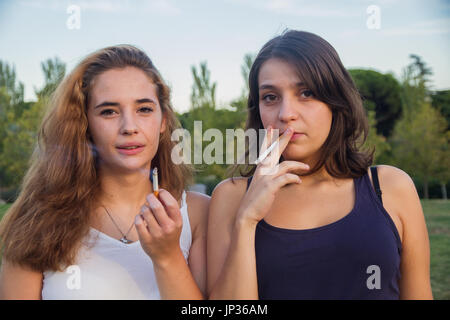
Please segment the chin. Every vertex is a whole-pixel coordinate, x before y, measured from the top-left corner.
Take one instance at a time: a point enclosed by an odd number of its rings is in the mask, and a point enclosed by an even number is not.
[[[306,153],[300,152],[286,152],[282,154],[284,160],[295,161],[299,162],[306,163],[307,160],[310,159],[310,155]]]

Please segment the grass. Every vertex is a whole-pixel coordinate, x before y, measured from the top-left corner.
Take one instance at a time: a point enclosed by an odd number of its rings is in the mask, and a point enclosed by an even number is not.
[[[431,255],[430,259],[431,277],[431,283],[434,299],[450,299],[450,200],[422,200],[422,204],[429,234]],[[0,205],[0,220],[10,205],[7,204],[5,205]]]
[[[422,200],[422,204],[429,234],[430,244],[430,260],[431,282],[434,299],[450,299],[450,200]]]

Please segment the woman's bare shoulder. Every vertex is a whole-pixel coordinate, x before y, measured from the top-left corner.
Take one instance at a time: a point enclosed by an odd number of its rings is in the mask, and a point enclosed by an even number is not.
[[[216,186],[212,194],[212,198],[215,199],[224,197],[228,196],[237,197],[242,197],[245,193],[247,185],[248,178],[244,177],[235,177],[233,178],[229,178],[222,181]]]
[[[213,191],[210,207],[210,219],[218,223],[223,223],[228,225],[232,222],[239,208],[240,203],[246,192],[248,178],[242,177],[232,178],[234,179],[229,178],[219,183]]]
[[[401,195],[404,197],[413,197],[416,195],[416,191],[414,183],[410,176],[404,171],[396,167],[389,165],[377,165],[378,173],[381,187],[386,190],[397,195]],[[369,174],[371,178],[371,176],[369,170]]]

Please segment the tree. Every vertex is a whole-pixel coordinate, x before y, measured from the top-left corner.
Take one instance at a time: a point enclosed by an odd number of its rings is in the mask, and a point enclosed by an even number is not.
[[[24,85],[17,80],[15,68],[6,62],[0,61],[0,155],[8,152],[8,150],[5,146],[5,140],[9,131],[17,132],[18,128],[16,121],[17,118],[21,116],[24,111],[30,107],[30,103],[24,103]],[[0,164],[0,189],[9,185],[13,182],[10,174],[8,174],[8,167],[4,164]]]
[[[43,88],[35,90],[38,100],[35,102],[23,102],[23,84],[14,85],[15,79],[15,72],[13,68],[8,68],[3,64],[3,73],[0,77],[0,83],[5,84],[0,89],[0,126],[2,129],[0,132],[0,175],[2,187],[17,187],[22,179],[25,172],[29,165],[29,160],[35,146],[37,134],[42,117],[50,95],[54,90],[62,79],[65,72],[65,65],[57,58],[47,60],[40,65],[44,74],[45,82]]]
[[[3,93],[10,97],[9,106],[15,106],[23,102],[24,98],[24,86],[22,82],[18,82],[16,75],[15,67],[10,65],[7,63],[0,60],[0,88],[3,88],[4,92]]]
[[[44,84],[43,88],[39,89],[35,89],[35,92],[38,98],[43,97],[49,97],[53,93],[57,86],[65,76],[66,65],[57,57],[52,59],[48,59],[40,64],[44,75]]]
[[[191,108],[188,112],[178,115],[181,125],[190,132],[191,139],[194,137],[194,121],[201,121],[203,134],[207,130],[212,128],[217,129],[221,132],[223,139],[223,151],[227,150],[226,129],[244,128],[245,126],[247,100],[248,92],[248,75],[255,55],[247,54],[241,67],[241,71],[245,85],[241,93],[240,97],[231,102],[231,108],[217,108],[215,97],[216,83],[211,83],[210,76],[210,72],[207,68],[207,62],[201,62],[199,72],[195,66],[192,67],[192,72],[194,83],[191,96]],[[208,165],[202,164],[194,166],[197,172],[196,177],[196,182],[206,184],[208,193],[212,192],[215,185],[226,177],[227,166],[224,151],[223,158],[223,164],[214,163]],[[203,150],[213,141],[202,141],[202,150]],[[193,141],[191,140],[191,147],[193,147]],[[193,158],[191,153],[191,160]]]
[[[446,131],[447,125],[446,120],[440,115],[439,111],[431,107],[431,103],[425,103],[409,117],[403,117],[396,125],[391,142],[393,146],[393,153],[397,163],[401,167],[406,171],[419,178],[423,181],[423,190],[425,199],[429,198],[428,186],[429,182],[432,177],[440,178],[442,184],[447,184],[449,177],[448,159],[449,157],[449,132]]]
[[[377,133],[375,114],[375,111],[371,110],[372,111],[368,111],[369,129],[368,135],[363,147],[368,150],[372,150],[372,148],[375,148],[374,158],[373,161],[375,164],[379,163],[383,163],[390,162],[386,156],[391,149],[389,144],[384,136]]]
[[[359,91],[363,98],[364,104],[367,111],[374,110],[375,112],[376,126],[377,131],[387,138],[391,133],[396,121],[400,118],[402,109],[400,92],[402,91],[399,83],[392,74],[383,74],[373,70],[351,69],[349,71]]]
[[[439,110],[442,115],[446,118],[448,124],[450,124],[450,90],[443,90],[441,91],[436,91],[431,94],[432,102],[432,106]]]
[[[215,109],[216,105],[215,95],[216,91],[216,82],[212,83],[210,81],[210,72],[207,67],[207,62],[205,61],[200,63],[200,68],[199,73],[194,65],[191,69],[192,73],[194,82],[192,89],[191,100],[191,106],[193,109],[202,107],[206,107],[210,108]]]
[[[430,90],[428,89],[429,77],[432,73],[431,69],[427,67],[425,62],[417,55],[411,54],[410,58],[414,60],[403,71],[403,77],[401,94],[402,104],[402,109],[406,117],[412,116],[415,111],[420,109],[424,103],[430,101]]]

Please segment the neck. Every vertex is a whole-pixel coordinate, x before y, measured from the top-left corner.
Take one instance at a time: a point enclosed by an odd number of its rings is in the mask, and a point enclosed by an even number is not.
[[[131,172],[120,172],[109,170],[103,170],[99,169],[99,176],[101,183],[101,190],[99,200],[99,205],[103,205],[109,208],[128,208],[134,212],[139,209],[146,201],[146,196],[151,193],[153,187],[149,177],[149,170],[142,170]]]

